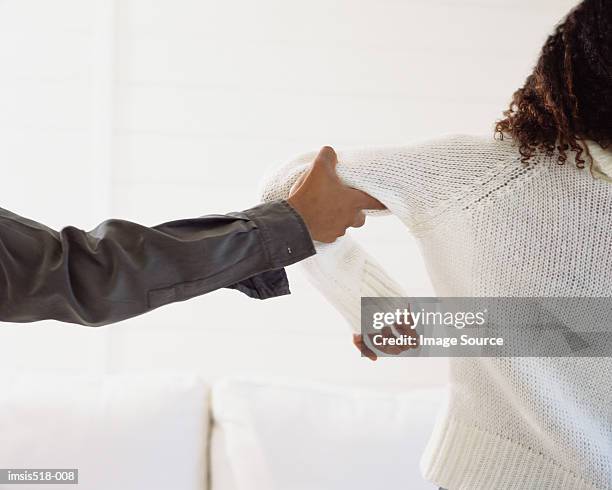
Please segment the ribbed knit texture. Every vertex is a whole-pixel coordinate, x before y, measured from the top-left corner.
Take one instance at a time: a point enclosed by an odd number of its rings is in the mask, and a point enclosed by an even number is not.
[[[344,182],[377,198],[412,231],[417,239],[437,296],[595,296],[612,297],[612,185],[569,163],[560,167],[553,156],[539,155],[527,164],[521,163],[517,148],[511,140],[458,135],[404,147],[339,152],[338,172]],[[440,486],[451,490],[532,489],[612,489],[612,359],[606,358],[451,358],[450,397],[422,460],[423,476]],[[317,244],[318,254],[302,263],[309,278],[358,331],[361,296],[405,296],[404,292],[348,234],[331,245]],[[313,160],[314,152],[285,165],[267,180],[263,192],[264,201],[287,197],[291,186]]]

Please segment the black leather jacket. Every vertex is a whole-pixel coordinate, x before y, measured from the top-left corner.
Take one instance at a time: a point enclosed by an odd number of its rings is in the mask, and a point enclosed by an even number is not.
[[[173,221],[149,228],[135,223],[119,220],[108,220],[88,233],[70,226],[59,232],[0,208],[0,322],[31,322],[46,319],[96,326],[108,324],[141,314],[165,304],[184,300],[225,287],[236,289],[254,298],[264,299],[290,293],[284,267],[316,253],[309,233],[300,216],[284,200],[260,205],[242,212]]]

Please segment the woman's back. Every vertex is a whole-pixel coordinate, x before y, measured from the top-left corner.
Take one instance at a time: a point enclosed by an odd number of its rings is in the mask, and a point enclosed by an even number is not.
[[[523,481],[523,488],[612,488],[612,360],[608,358],[451,358],[451,392],[448,407],[423,460],[425,476],[450,488],[508,488],[510,482]],[[423,254],[438,294],[446,296],[612,297],[612,185],[570,165],[559,166],[554,159],[543,156],[526,166],[517,163],[507,142],[482,142],[503,156],[509,149],[508,166],[500,165],[498,172],[478,183],[473,198],[464,199],[433,228],[420,236]]]
[[[588,169],[579,170],[570,164],[558,165],[554,157],[541,156],[526,164],[519,163],[520,156],[510,141],[497,141],[490,138],[463,137],[458,145],[464,148],[463,161],[474,173],[463,177],[464,186],[457,189],[458,197],[437,220],[434,228],[419,234],[430,273],[439,294],[463,296],[612,296],[612,261],[609,254],[612,249],[612,185],[606,181],[593,178]],[[450,263],[442,263],[441,256],[452,257]]]

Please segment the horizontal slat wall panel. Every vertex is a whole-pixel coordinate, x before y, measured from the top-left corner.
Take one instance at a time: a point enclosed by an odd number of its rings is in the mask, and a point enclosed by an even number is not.
[[[115,346],[116,355],[123,359],[121,368],[132,371],[151,370],[169,370],[192,371],[197,368],[205,380],[211,383],[223,377],[251,375],[278,377],[293,380],[309,380],[345,386],[364,386],[376,390],[398,392],[398,390],[427,386],[439,386],[444,383],[446,374],[442,360],[433,358],[413,359],[382,359],[374,363],[360,356],[345,334],[329,334],[324,337],[292,333],[273,335],[260,328],[237,332],[227,323],[214,330],[186,330],[169,325],[165,331],[150,331],[130,325],[121,332],[122,343]]]
[[[518,25],[524,26],[520,34],[528,43],[552,26],[575,1],[569,0],[468,1],[464,0],[385,0],[381,1],[361,0],[318,0],[307,2],[288,2],[281,0],[250,2],[242,0],[217,1],[179,0],[171,2],[164,0],[130,0],[121,3],[120,30],[130,36],[152,36],[163,38],[165,33],[172,33],[172,37],[198,37],[215,41],[239,42],[243,40],[301,41],[309,45],[317,42],[331,46],[342,43],[357,47],[368,46],[403,46],[406,41],[433,49],[443,46],[452,51],[464,46],[482,48],[477,39],[494,39],[501,35],[513,34]],[[498,46],[501,50],[512,51],[509,47]]]
[[[91,32],[91,16],[93,12],[93,0],[55,0],[51,2],[47,0],[3,0],[0,4],[0,31],[4,32],[9,31],[23,33],[30,33],[33,40],[52,34],[71,32],[86,33],[88,36]]]
[[[237,139],[259,137],[265,138],[276,137],[293,138],[300,133],[327,143],[331,140],[354,141],[359,138],[391,141],[409,141],[418,136],[468,127],[481,129],[490,127],[489,121],[497,112],[487,100],[448,98],[443,95],[424,97],[413,96],[397,97],[382,95],[374,96],[324,95],[308,93],[290,94],[285,92],[239,91],[224,89],[190,88],[178,91],[175,87],[140,86],[120,89],[119,130],[156,132],[160,134],[197,135],[203,138],[230,136]]]

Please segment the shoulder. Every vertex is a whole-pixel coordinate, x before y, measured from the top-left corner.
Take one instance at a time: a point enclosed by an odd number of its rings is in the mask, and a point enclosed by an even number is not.
[[[448,134],[428,139],[417,141],[401,146],[390,148],[380,154],[388,161],[394,161],[407,170],[409,169],[421,178],[435,179],[439,184],[448,183],[464,184],[468,183],[517,163],[521,159],[516,145],[509,139],[498,140],[492,133],[488,135],[458,134]]]
[[[339,151],[340,173],[348,180],[378,177],[388,183],[397,182],[417,187],[427,192],[438,191],[442,194],[464,190],[466,186],[475,185],[499,171],[519,162],[520,154],[511,140],[496,140],[493,133],[489,135],[449,134],[413,142],[403,145]]]
[[[415,140],[407,144],[365,149],[348,149],[339,151],[339,159],[361,159],[369,161],[385,161],[389,163],[401,163],[414,166],[459,168],[463,165],[478,166],[486,166],[492,163],[497,164],[503,161],[514,160],[520,156],[517,148],[510,138],[496,139],[492,133],[487,135],[459,134],[447,134],[427,139]]]
[[[415,223],[433,223],[436,216],[440,216],[455,207],[461,208],[463,202],[481,193],[499,178],[520,166],[520,155],[512,140],[497,140],[492,133],[488,135],[460,134],[449,134],[417,142],[405,146],[399,150],[405,163],[402,178],[406,183],[412,194]]]
[[[426,152],[468,160],[478,159],[483,160],[497,160],[501,158],[512,158],[518,155],[518,151],[517,147],[510,137],[505,137],[501,139],[497,137],[492,132],[489,134],[467,134],[455,133],[442,135],[438,137],[416,142],[412,145],[408,145],[407,148],[411,147],[422,150]]]

